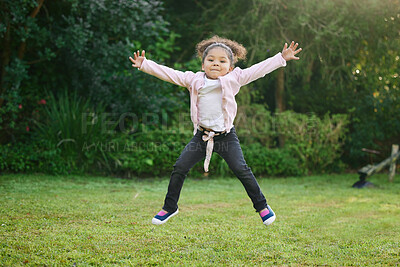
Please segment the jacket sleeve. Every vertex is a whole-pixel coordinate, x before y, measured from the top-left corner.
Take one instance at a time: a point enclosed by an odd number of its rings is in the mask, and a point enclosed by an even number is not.
[[[146,59],[144,59],[140,68],[138,69],[146,73],[156,77],[167,82],[168,82],[184,87],[189,88],[190,82],[192,78],[193,80],[194,74],[194,73],[190,71],[183,72],[181,71],[175,70],[169,67],[164,66],[156,63],[156,62]]]
[[[241,86],[245,85],[253,81],[263,77],[267,74],[272,72],[280,67],[282,67],[286,66],[286,60],[282,57],[281,53],[279,53],[274,56],[245,69],[239,69],[238,74],[238,80]]]

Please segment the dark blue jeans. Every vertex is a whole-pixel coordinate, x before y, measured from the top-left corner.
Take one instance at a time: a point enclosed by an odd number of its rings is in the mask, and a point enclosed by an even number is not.
[[[214,137],[214,152],[218,153],[226,162],[235,175],[239,178],[252,202],[255,209],[258,212],[264,209],[267,205],[266,200],[251,170],[245,162],[239,140],[233,127],[229,133],[225,135],[221,135]],[[206,145],[207,143],[202,140],[203,133],[198,130],[196,134],[186,146],[177,160],[174,166],[171,176],[167,194],[165,198],[163,209],[169,212],[174,212],[178,209],[178,205],[177,205],[182,187],[187,174],[196,163],[205,158]],[[212,159],[211,161],[210,168],[212,165]]]

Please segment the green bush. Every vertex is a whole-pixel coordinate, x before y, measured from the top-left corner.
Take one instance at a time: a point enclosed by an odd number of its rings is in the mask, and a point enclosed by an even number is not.
[[[115,124],[107,121],[105,109],[103,105],[98,105],[94,109],[88,100],[84,100],[80,98],[75,94],[70,95],[65,91],[63,95],[57,98],[52,93],[45,99],[49,99],[42,104],[36,116],[35,125],[24,135],[28,135],[24,142],[15,142],[1,145],[0,150],[1,154],[0,170],[12,172],[37,172],[55,174],[92,172],[102,172],[110,173],[114,165],[115,160],[110,152],[110,145]]]
[[[172,171],[173,165],[183,149],[192,137],[192,130],[174,131],[165,131],[158,129],[154,130],[141,132],[130,135],[122,135],[116,140],[117,148],[114,157],[118,159],[119,166],[117,167],[116,172],[122,173],[129,177],[143,175],[154,175],[158,176],[167,175]]]
[[[277,145],[277,136],[275,118],[271,113],[265,106],[258,104],[249,104],[251,103],[238,107],[238,113],[235,120],[235,125],[237,132],[242,144],[250,144],[259,143],[266,147],[271,148],[275,148]]]
[[[193,135],[191,127],[187,125],[174,125],[157,128],[153,125],[138,124],[139,132],[131,134],[124,131],[117,134],[112,130],[116,127],[103,120],[105,113],[103,106],[97,106],[95,111],[88,102],[80,99],[75,95],[71,96],[65,95],[57,99],[51,95],[44,109],[45,114],[34,133],[35,141],[29,146],[2,146],[2,160],[1,170],[33,172],[86,172],[103,171],[130,177],[135,176],[162,176],[170,174],[176,160]],[[266,112],[254,121],[244,119],[237,128],[245,159],[256,176],[295,176],[313,173],[334,171],[343,166],[339,161],[347,122],[346,116],[340,115],[326,116],[321,119],[314,115],[297,114],[292,112],[286,112],[273,116]],[[234,176],[225,161],[214,152],[210,168],[211,174],[219,176]],[[197,176],[203,174],[203,164],[199,163],[191,171],[190,175]],[[274,142],[280,134],[285,141],[285,146],[281,148],[274,147]],[[240,127],[255,124],[256,128],[249,128],[249,133],[244,132],[248,129]],[[39,164],[40,168],[35,168],[33,164]]]
[[[54,174],[65,174],[75,171],[66,165],[62,155],[61,149],[57,148],[44,139],[43,141],[34,143],[33,142],[25,143],[11,143],[4,145],[0,145],[0,171],[7,172],[41,173]]]
[[[256,176],[294,176],[303,175],[311,172],[316,173],[338,171],[342,170],[344,166],[340,159],[348,121],[346,115],[327,115],[322,119],[313,114],[309,115],[295,113],[290,111],[271,116],[266,109],[263,114],[260,107],[246,109],[254,115],[241,118],[238,122],[237,130],[245,158]],[[165,130],[157,129],[120,137],[117,142],[119,151],[112,156],[118,159],[119,164],[115,171],[124,173],[129,176],[140,175],[168,175],[172,171],[172,167],[182,150],[192,137],[192,130],[188,127],[175,127],[176,130]],[[221,157],[214,153],[211,162],[210,173],[220,176],[233,175],[226,163]],[[275,142],[280,134],[285,142],[284,147],[276,149]],[[190,173],[196,175],[203,173],[202,164],[197,164]]]
[[[298,176],[306,174],[306,170],[302,168],[299,160],[292,154],[290,150],[286,148],[278,149],[279,148],[271,149],[266,147],[258,143],[247,145],[242,145],[244,156],[247,163],[250,167],[255,175],[266,176]]]
[[[275,149],[268,148],[259,143],[252,144],[241,144],[241,145],[246,162],[256,177],[260,176],[269,177],[277,177],[298,176],[306,174],[306,171],[300,167],[300,163],[298,159],[294,157],[289,150],[284,148],[282,149],[275,148]],[[232,172],[226,162],[218,154],[214,153],[211,162],[210,172],[218,176],[227,177],[231,177],[235,175]],[[203,169],[195,169],[196,173],[201,173]]]
[[[111,170],[112,156],[104,149],[97,149],[98,147],[102,147],[111,140],[111,132],[115,126],[109,125],[104,117],[107,114],[103,105],[97,105],[95,109],[91,105],[89,100],[80,99],[76,94],[70,95],[66,92],[57,99],[53,94],[50,94],[48,103],[44,109],[44,118],[37,122],[37,128],[34,137],[39,142],[46,140],[53,148],[61,151],[61,155],[65,162],[64,164],[72,169],[79,169],[82,171],[90,171],[94,167],[98,170]],[[87,149],[94,146],[96,149]]]
[[[336,171],[342,170],[344,166],[340,159],[343,152],[343,148],[347,133],[349,121],[347,115],[339,114],[330,115],[326,114],[322,118],[313,113],[309,114],[302,114],[289,111],[272,115],[264,106],[257,104],[247,104],[250,102],[244,100],[245,104],[239,108],[235,123],[239,137],[243,146],[258,144],[273,150],[279,146],[281,148],[275,152],[281,154],[281,150],[289,151],[289,156],[284,158],[296,158],[302,173],[307,173],[311,172],[316,173]],[[268,153],[274,153],[270,149]]]
[[[114,147],[118,147],[117,152],[112,156],[118,159],[119,165],[115,171],[128,177],[148,175],[150,176],[154,175],[158,176],[169,175],[173,169],[173,165],[183,149],[192,137],[192,133],[191,129],[180,131],[167,131],[157,130],[125,136],[121,136]],[[286,149],[270,149],[258,143],[252,144],[241,144],[245,159],[255,175],[268,176],[297,176],[305,173],[304,169],[298,167],[301,165],[298,159],[291,154],[290,150]],[[213,153],[210,166],[210,174],[220,176],[233,176],[233,174],[224,160],[218,154]],[[191,171],[189,175],[198,176],[203,173],[203,165],[201,160]]]
[[[285,144],[285,148],[289,150],[299,161],[300,167],[307,171],[316,173],[325,172],[329,172],[341,166],[340,159],[347,129],[348,121],[347,116],[342,114],[337,114],[330,116],[327,113],[322,119],[314,114],[306,115],[287,111],[277,115],[277,130],[284,140]]]

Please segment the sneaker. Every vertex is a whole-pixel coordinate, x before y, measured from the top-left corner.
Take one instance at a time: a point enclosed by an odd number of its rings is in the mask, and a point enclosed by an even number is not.
[[[173,213],[169,213],[162,210],[152,219],[152,223],[156,225],[160,225],[165,223],[172,217],[178,214],[179,211],[177,210]]]
[[[260,213],[260,216],[263,221],[264,226],[265,225],[269,225],[273,223],[275,221],[276,217],[275,213],[273,211],[270,207],[271,206],[267,205],[267,209]]]

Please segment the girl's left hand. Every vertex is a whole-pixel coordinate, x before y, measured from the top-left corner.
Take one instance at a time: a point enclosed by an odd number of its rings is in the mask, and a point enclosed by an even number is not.
[[[302,51],[302,48],[297,49],[298,45],[298,43],[295,44],[294,41],[292,41],[289,47],[289,49],[287,44],[286,42],[282,51],[282,56],[286,61],[293,60],[299,60],[299,57],[294,56],[301,51]]]
[[[140,55],[139,49],[138,51],[134,53],[134,58],[130,57],[129,58],[132,63],[132,67],[135,67],[139,69],[141,66],[145,58],[145,52],[146,51],[142,50],[142,54]]]

